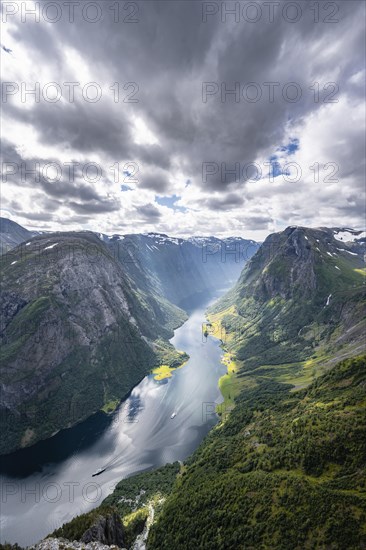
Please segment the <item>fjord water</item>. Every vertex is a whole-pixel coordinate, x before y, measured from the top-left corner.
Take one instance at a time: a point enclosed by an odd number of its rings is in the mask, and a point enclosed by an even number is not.
[[[218,421],[214,412],[215,404],[223,401],[218,388],[218,380],[226,371],[220,360],[222,352],[217,339],[204,337],[202,329],[206,308],[222,294],[224,289],[215,296],[206,295],[193,301],[186,308],[190,315],[186,323],[176,330],[174,337],[171,341],[176,348],[187,352],[191,357],[184,367],[175,371],[171,378],[159,382],[155,381],[153,375],[146,376],[111,417],[99,412],[82,423],[30,448],[0,458],[1,509],[0,540],[23,545],[33,544],[75,516],[96,507],[114,488],[118,481],[138,472],[178,460],[183,460],[194,451],[212,426]],[[106,471],[97,477],[91,477],[95,470],[106,467]]]

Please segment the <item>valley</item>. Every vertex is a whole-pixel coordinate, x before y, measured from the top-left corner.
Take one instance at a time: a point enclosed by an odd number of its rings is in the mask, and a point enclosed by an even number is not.
[[[3,1],[0,53],[2,82],[0,256],[0,550],[366,550],[366,372],[365,34],[366,2],[354,1],[119,0],[42,2]]]
[[[176,348],[185,350],[191,356],[184,368],[173,371],[171,378],[156,382],[154,374],[149,375],[133,388],[129,396],[109,417],[100,412],[77,425],[31,447],[0,458],[1,485],[2,493],[6,498],[6,508],[3,504],[2,539],[25,545],[34,543],[78,514],[96,507],[111,492],[118,481],[135,473],[187,458],[195,449],[217,420],[214,407],[222,400],[217,381],[226,372],[220,361],[221,353],[219,342],[213,339],[206,341],[202,338],[202,326],[205,320],[205,307],[215,299],[207,296],[203,302],[193,304],[189,318],[176,332],[171,342]],[[102,475],[92,478],[92,473],[102,466],[107,468]],[[19,514],[21,514],[24,535],[20,535],[18,527]],[[170,419],[173,411],[177,413],[175,419]]]
[[[83,420],[100,409],[110,410],[153,368],[181,366],[189,357],[173,347],[169,342],[174,330],[187,319],[187,312],[177,305],[183,303],[186,310],[192,301],[236,280],[245,261],[241,252],[243,244],[247,244],[246,257],[257,250],[258,244],[240,239],[235,240],[234,249],[216,239],[203,245],[156,235],[117,236],[109,239],[91,232],[40,234],[16,246],[2,257],[1,273],[2,289],[0,304],[2,319],[0,331],[2,370],[2,390],[0,398],[0,425],[3,435],[0,446],[0,453],[5,454],[34,443]],[[13,240],[20,230],[6,221],[7,241]],[[202,253],[208,246],[211,251],[206,262],[202,260]],[[229,261],[220,254],[224,247]]]
[[[131,549],[184,550],[191,545],[209,550],[242,547],[313,548],[316,540],[323,547],[359,549],[365,544],[366,509],[364,475],[365,467],[365,328],[366,310],[364,257],[366,240],[360,233],[338,229],[292,227],[268,237],[239,268],[235,259],[240,248],[212,241],[211,268],[202,259],[208,241],[190,242],[155,234],[108,238],[94,233],[40,235],[14,248],[4,256],[3,333],[8,370],[3,371],[11,384],[3,402],[9,412],[23,398],[23,414],[15,423],[21,438],[16,451],[0,457],[1,483],[6,495],[6,512],[2,525],[2,540],[27,546],[52,533],[56,546],[61,539],[87,541],[98,525],[111,524],[116,535],[106,542]],[[57,342],[61,342],[66,320],[71,321],[78,337],[68,340],[76,351],[66,358],[75,377],[71,391],[65,375],[57,386],[47,384],[59,367],[39,374],[43,390],[35,394],[42,417],[31,416],[35,401],[23,396],[27,374],[17,351],[23,348],[28,356],[53,342],[38,338],[44,322],[48,327],[50,316],[57,320]],[[94,395],[85,413],[74,419],[69,430],[67,417],[56,415],[60,432],[53,436],[45,428],[35,442],[35,432],[56,417],[38,403],[57,404],[57,399],[81,403],[88,388],[84,370],[77,371],[78,359],[85,335],[95,347],[91,387],[110,388],[99,399]],[[104,342],[98,327],[114,326],[118,309],[126,317],[116,323],[118,337]],[[40,269],[39,254],[47,249],[58,254]],[[73,250],[71,269],[59,246]],[[126,361],[132,351],[147,355],[132,356],[126,371]],[[22,514],[22,533],[17,529],[19,510]],[[18,334],[24,318],[27,332]],[[45,367],[53,356],[47,353]]]
[[[243,245],[246,255],[254,253],[258,244],[234,238],[234,244],[208,239],[191,242],[154,234],[109,237],[88,232],[37,235],[29,240],[30,234],[25,232],[24,240],[2,257],[2,387],[1,398],[2,456],[0,460],[1,486],[6,499],[6,512],[1,525],[1,539],[26,545],[35,542],[79,513],[94,508],[110,493],[116,483],[126,476],[188,457],[217,420],[215,406],[221,399],[217,381],[226,372],[220,361],[221,352],[218,341],[204,339],[202,331],[206,308],[235,281],[244,263]],[[6,242],[14,242],[19,229],[8,219]],[[23,536],[19,536],[16,519],[20,509],[24,520]],[[47,497],[53,486],[57,489],[56,499]],[[106,468],[101,476],[91,477],[101,466]],[[85,498],[85,487],[94,493],[91,497]],[[32,498],[32,486],[36,491]]]

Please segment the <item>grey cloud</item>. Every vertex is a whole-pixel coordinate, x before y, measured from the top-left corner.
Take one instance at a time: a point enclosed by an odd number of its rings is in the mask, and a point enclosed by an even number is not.
[[[160,174],[148,173],[146,174],[141,174],[139,178],[139,187],[156,191],[158,193],[163,193],[169,189],[169,184],[166,174]]]
[[[87,184],[83,181],[82,168],[75,163],[73,176],[69,174],[69,169],[55,159],[44,159],[36,158],[23,160],[10,143],[4,142],[2,162],[8,163],[13,162],[18,166],[17,172],[14,176],[10,176],[15,185],[28,186],[34,191],[42,191],[45,193],[44,200],[44,205],[52,205],[53,209],[62,204],[68,205],[71,198],[74,199],[73,205],[77,208],[83,210],[83,206],[81,202],[76,202],[74,200],[83,201],[86,211],[95,212],[113,211],[119,209],[119,203],[114,200],[108,199],[96,191],[92,184]],[[48,163],[55,163],[59,168],[63,178],[58,181],[51,181],[45,177],[42,168]],[[28,171],[35,170],[38,163],[40,170],[37,178],[30,175],[24,176],[22,168],[22,163]],[[95,204],[100,204],[100,211]]]
[[[250,216],[241,218],[240,220],[246,228],[254,230],[259,230],[268,229],[268,224],[273,223],[273,219],[269,216],[263,216],[259,215],[257,216]]]
[[[120,201],[104,199],[100,199],[98,200],[90,201],[88,202],[78,203],[74,201],[70,201],[68,204],[75,212],[80,213],[92,214],[105,213],[111,212],[119,210],[121,206],[119,202]]]
[[[229,193],[219,198],[211,198],[205,201],[206,206],[213,210],[226,210],[231,208],[240,207],[244,201],[244,197],[241,196],[235,193]]]
[[[131,158],[137,158],[146,163],[152,165],[158,166],[164,169],[169,169],[171,165],[171,161],[168,149],[164,149],[159,145],[153,144],[155,145],[131,145]]]
[[[48,212],[31,212],[23,211],[19,214],[25,218],[30,220],[37,221],[52,221],[53,219],[53,214]]]
[[[130,145],[132,141],[130,125],[122,109],[118,114],[109,108],[105,108],[103,101],[93,104],[89,104],[79,99],[75,103],[53,104],[42,101],[34,104],[29,100],[32,108],[25,110],[12,105],[7,106],[7,110],[12,117],[30,124],[36,128],[43,143],[54,145],[66,145],[72,149],[86,153],[98,151],[104,152],[117,162],[121,158],[130,156]]]
[[[85,224],[89,222],[89,216],[86,212],[84,215],[72,215],[65,219],[65,224],[68,225],[73,224],[75,223],[84,225]]]
[[[353,101],[362,97],[363,87],[349,84],[350,77],[364,67],[363,26],[365,5],[359,1],[339,2],[339,22],[334,24],[314,23],[314,12],[307,1],[299,0],[303,15],[299,22],[290,24],[278,14],[274,23],[269,23],[265,17],[257,23],[235,22],[229,17],[227,23],[222,23],[218,14],[205,24],[201,18],[202,3],[191,1],[169,2],[165,1],[139,2],[139,24],[114,23],[110,7],[114,2],[103,2],[104,19],[96,26],[80,19],[70,24],[65,19],[51,26],[21,23],[12,36],[29,48],[34,59],[45,63],[56,63],[62,75],[64,67],[62,48],[72,47],[96,68],[104,82],[136,82],[139,86],[139,103],[130,104],[101,101],[96,105],[79,101],[74,104],[38,104],[28,110],[7,106],[10,117],[24,120],[36,128],[45,144],[68,146],[83,153],[101,152],[114,161],[127,158],[148,167],[140,179],[140,186],[160,193],[168,190],[168,174],[178,156],[185,170],[184,177],[204,189],[222,192],[222,200],[210,198],[206,205],[214,210],[234,208],[242,203],[232,195],[232,177],[223,183],[220,172],[203,184],[201,174],[203,162],[250,163],[260,156],[269,156],[282,144],[288,128],[324,106],[322,102],[316,103],[309,87],[316,79],[323,86],[323,77],[336,67],[340,93],[347,93]],[[228,84],[255,82],[261,86],[264,94],[269,94],[264,82],[280,82],[273,104],[263,98],[255,104],[247,101],[221,103],[219,94],[204,104],[201,97],[202,83],[211,81]],[[354,177],[361,182],[365,171],[359,159],[363,157],[364,142],[360,130],[355,128],[346,143],[337,148],[331,142],[330,151],[336,152],[340,168],[341,177]],[[78,181],[75,189],[62,182],[57,189],[42,183],[44,192],[55,198],[73,199],[74,208],[91,212],[97,202],[104,202],[95,190]],[[158,138],[159,145],[139,145],[134,143],[131,131],[131,114],[142,117]],[[280,90],[287,82],[297,82],[301,87],[303,96],[297,104],[284,101]],[[278,191],[284,197],[292,188]],[[319,53],[313,52],[319,42]],[[155,208],[155,220],[160,212]]]
[[[161,217],[161,213],[159,212],[158,208],[153,205],[153,204],[149,203],[149,204],[144,205],[136,209],[138,214],[140,214],[142,218],[146,221],[156,221]]]

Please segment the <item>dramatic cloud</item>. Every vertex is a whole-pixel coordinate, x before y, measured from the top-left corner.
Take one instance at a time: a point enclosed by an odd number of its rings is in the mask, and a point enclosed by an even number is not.
[[[247,235],[258,239],[289,224],[363,226],[363,211],[359,197],[363,192],[365,179],[364,148],[364,88],[365,76],[364,31],[365,3],[357,1],[315,4],[307,1],[272,3],[265,2],[141,1],[127,3],[109,1],[79,2],[72,9],[63,2],[46,10],[40,5],[39,19],[24,12],[24,5],[31,9],[33,2],[19,2],[17,13],[3,5],[4,30],[2,39],[3,121],[3,213],[26,226],[47,229],[92,229],[108,232],[158,231],[185,236],[190,234]]]

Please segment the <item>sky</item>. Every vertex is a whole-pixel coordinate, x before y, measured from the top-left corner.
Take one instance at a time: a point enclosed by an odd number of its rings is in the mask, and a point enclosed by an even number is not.
[[[72,230],[89,229],[109,234],[153,231],[184,237],[193,235],[240,236],[262,240],[270,233],[292,225],[364,228],[365,194],[365,3],[361,1],[315,2],[258,1],[252,2],[171,0],[58,2],[3,1],[2,5],[1,66],[2,92],[2,193],[1,214],[32,230]]]

